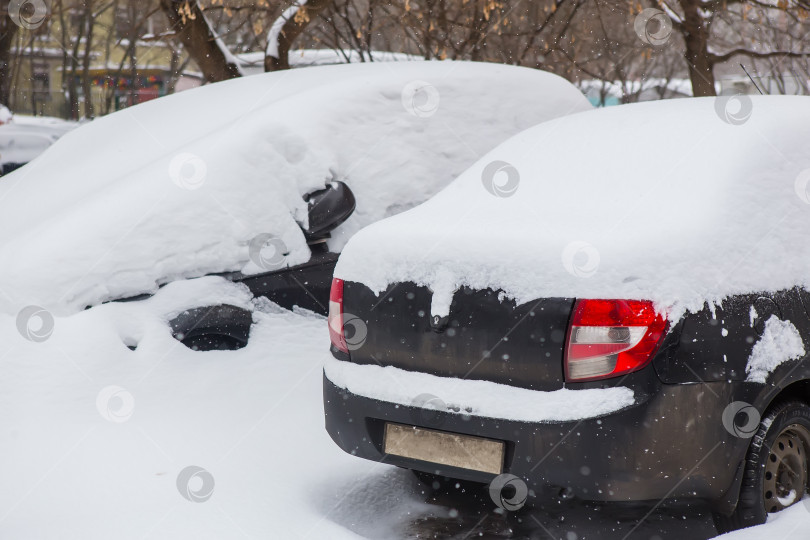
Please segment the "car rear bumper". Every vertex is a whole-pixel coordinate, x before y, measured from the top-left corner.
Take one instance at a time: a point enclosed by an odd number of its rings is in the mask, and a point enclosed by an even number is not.
[[[335,385],[324,375],[324,403],[327,432],[343,450],[358,457],[422,471],[479,482],[489,482],[495,475],[383,454],[383,437],[386,421],[504,441],[506,445],[503,470],[524,479],[535,494],[542,497],[567,489],[569,494],[584,500],[601,501],[657,501],[675,498],[705,499],[721,511],[730,511],[736,503],[738,484],[748,440],[735,437],[723,428],[722,413],[729,401],[731,385],[720,383],[685,385],[666,385],[643,402],[612,414],[580,421],[535,423],[479,417],[448,412],[431,411],[372,399],[352,393]]]

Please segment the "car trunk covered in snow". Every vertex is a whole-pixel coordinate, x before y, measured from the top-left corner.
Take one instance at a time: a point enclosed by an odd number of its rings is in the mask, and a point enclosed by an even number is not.
[[[495,145],[520,130],[547,119],[590,108],[583,96],[565,80],[541,71],[489,64],[423,62],[387,64],[332,66],[263,75],[215,84],[142,104],[99,119],[72,132],[23,169],[0,180],[0,311],[12,313],[29,304],[39,304],[60,314],[106,300],[155,290],[157,284],[178,278],[247,268],[250,240],[261,234],[272,234],[286,245],[286,265],[296,265],[311,257],[300,227],[307,222],[306,204],[301,197],[333,179],[344,180],[357,195],[357,213],[338,230],[330,248],[339,250],[348,237],[365,225],[423,202]]]
[[[462,288],[455,297],[453,315],[448,318],[430,314],[431,292],[427,287],[406,283],[390,287],[379,299],[366,286],[347,282],[344,292],[344,311],[371,324],[372,328],[364,337],[363,345],[350,351],[354,363],[389,365],[412,371],[419,371],[440,376],[467,376],[474,372],[474,378],[535,390],[556,390],[563,387],[564,377],[562,366],[565,332],[573,304],[573,299],[555,298],[516,306],[513,301],[502,302],[497,293]]]
[[[810,282],[810,255],[805,236],[810,227],[810,155],[805,144],[810,136],[810,102],[802,97],[752,97],[752,114],[745,123],[734,125],[718,116],[713,98],[648,103],[590,111],[534,126],[492,151],[426,204],[366,228],[348,242],[336,269],[336,276],[382,295],[391,285],[402,282],[415,283],[433,292],[429,315],[443,317],[464,298],[459,288],[496,291],[520,305],[542,298],[623,298],[652,300],[676,321],[686,310],[700,310],[706,304],[739,293],[780,290]]]

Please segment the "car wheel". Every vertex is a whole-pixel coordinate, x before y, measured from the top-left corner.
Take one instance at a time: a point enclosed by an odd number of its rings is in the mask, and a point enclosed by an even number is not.
[[[252,313],[246,309],[226,304],[189,309],[182,312],[169,321],[173,337],[190,349],[197,351],[236,350],[245,347],[249,339],[252,322]]]
[[[181,340],[182,344],[188,348],[195,351],[237,350],[242,348],[247,344],[231,336],[218,334],[202,334],[187,337]]]
[[[776,405],[761,422],[751,442],[746,458],[745,469],[738,503],[735,511],[729,516],[715,513],[714,520],[718,532],[722,533],[764,523],[768,514],[778,512],[801,500],[808,491],[808,476],[810,449],[810,407],[803,402],[791,401]]]

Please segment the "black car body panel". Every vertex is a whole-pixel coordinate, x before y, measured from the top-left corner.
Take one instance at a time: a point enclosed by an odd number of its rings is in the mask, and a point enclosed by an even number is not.
[[[765,323],[772,315],[784,320],[790,320],[803,337],[806,343],[810,343],[810,324],[798,289],[771,294],[760,294],[742,295],[729,299],[713,309],[706,308],[681,320],[672,333],[678,336],[677,345],[668,356],[657,356],[654,363],[662,380],[667,383],[685,383],[727,381],[744,381],[747,375],[745,370],[747,361],[755,344],[764,331]]]
[[[295,306],[310,310],[323,315],[327,314],[332,275],[338,258],[338,254],[326,251],[323,243],[324,249],[314,248],[312,256],[308,262],[298,265],[270,272],[253,275],[244,275],[240,273],[231,273],[226,275],[227,279],[245,284],[254,296],[263,296],[287,309],[291,309]]]
[[[384,422],[394,422],[501,440],[507,443],[504,470],[525,480],[538,495],[552,496],[566,488],[579,499],[599,501],[652,501],[664,498],[698,498],[710,501],[718,508],[727,508],[724,498],[734,482],[749,440],[735,437],[723,430],[721,415],[734,390],[722,382],[703,385],[668,385],[629,408],[607,416],[580,421],[535,424],[450,413],[431,413],[428,422],[417,422],[424,415],[416,407],[406,407],[358,396],[336,386],[324,377],[324,396],[327,432],[344,451],[363,458],[446,476],[487,483],[494,475],[382,454],[382,435]]]
[[[345,311],[370,323],[370,331],[363,346],[352,353],[352,361],[357,363],[389,365],[412,371],[420,371],[441,376],[467,376],[537,390],[555,390],[563,387],[562,363],[565,332],[573,305],[573,299],[549,299],[518,305],[513,301],[501,300],[497,292],[462,288],[454,297],[449,317],[433,319],[430,312],[432,294],[428,288],[411,283],[402,283],[392,286],[379,296],[363,285],[355,283],[345,283]]]
[[[324,397],[327,432],[342,449],[358,456],[426,472],[482,482],[491,481],[493,475],[382,454],[382,427],[387,421],[506,441],[504,471],[522,477],[538,494],[567,488],[581,499],[601,501],[656,501],[666,498],[693,498],[709,501],[718,512],[730,513],[736,506],[750,434],[735,432],[723,415],[732,402],[751,404],[760,415],[778,398],[788,395],[810,401],[810,363],[807,358],[786,362],[771,372],[767,384],[746,381],[746,363],[770,316],[792,321],[806,343],[810,343],[810,322],[799,290],[737,296],[726,300],[719,307],[685,315],[670,330],[646,368],[618,378],[570,384],[563,381],[563,347],[574,299],[539,300],[519,306],[499,299],[498,291],[460,291],[454,297],[446,329],[456,328],[456,338],[430,328],[430,292],[411,283],[395,284],[378,297],[360,283],[344,282],[344,311],[362,319],[368,327],[365,344],[347,354],[331,348],[337,360],[365,364],[370,362],[449,377],[493,381],[536,390],[603,388],[623,386],[634,390],[635,404],[611,414],[570,422],[523,422],[436,411],[426,416],[423,409],[371,399],[337,387],[324,375]]]

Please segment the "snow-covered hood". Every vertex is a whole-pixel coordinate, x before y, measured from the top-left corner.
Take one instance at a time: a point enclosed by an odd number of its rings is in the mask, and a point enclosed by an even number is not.
[[[583,96],[562,78],[535,70],[495,65],[457,62],[421,62],[319,67],[250,77],[211,85],[156,100],[103,117],[68,134],[33,162],[0,181],[0,312],[14,313],[25,305],[39,304],[57,313],[71,312],[104,300],[156,290],[157,283],[214,272],[234,270],[255,271],[248,263],[250,239],[270,233],[286,244],[288,265],[304,262],[311,256],[299,226],[307,220],[303,195],[336,178],[347,182],[359,200],[355,215],[340,228],[331,247],[338,250],[350,235],[363,226],[424,201],[447,184],[486,151],[517,132],[543,120],[591,108]]]
[[[763,97],[737,99],[701,98],[629,105],[586,112],[544,123],[521,133],[486,155],[447,188],[420,207],[372,225],[353,237],[342,253],[335,276],[362,283],[379,292],[393,282],[412,281],[434,290],[433,314],[447,313],[453,292],[462,285],[499,290],[523,303],[539,297],[650,298],[674,317],[736,293],[783,289],[810,282],[810,99],[803,97]]]

